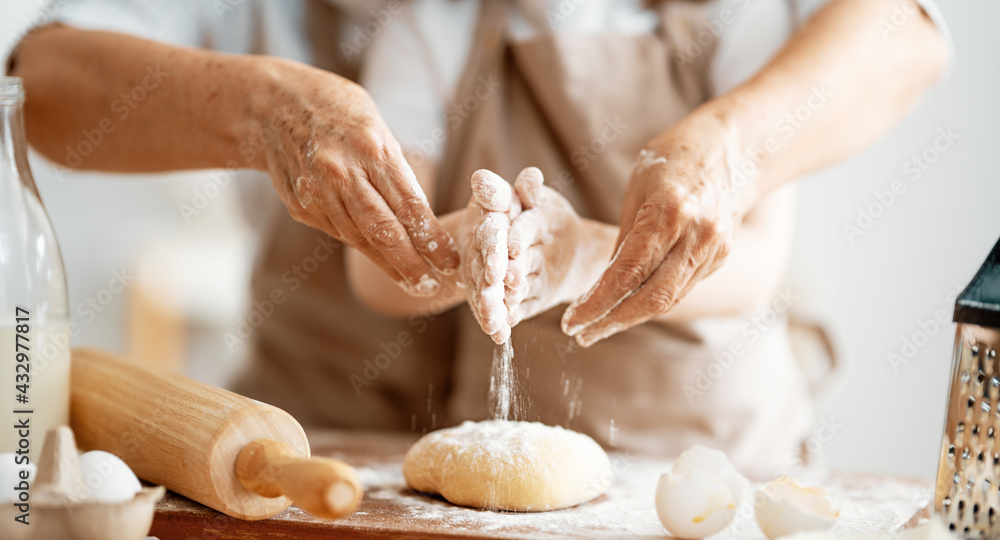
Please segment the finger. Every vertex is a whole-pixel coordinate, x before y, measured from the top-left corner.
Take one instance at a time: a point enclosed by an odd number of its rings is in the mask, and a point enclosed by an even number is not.
[[[526,250],[541,239],[547,231],[548,222],[542,210],[536,208],[525,211],[515,218],[510,227],[508,238],[508,256],[512,259],[516,259]]]
[[[471,281],[469,294],[470,305],[481,327],[486,334],[493,336],[504,329],[506,317],[506,305],[504,301],[505,290],[502,277],[506,272],[506,255],[505,251],[506,239],[504,218],[495,212],[486,214],[474,230],[473,239],[469,247],[467,266]]]
[[[521,259],[508,263],[517,265],[518,281],[506,285],[505,303],[509,309],[521,302],[526,298],[540,296],[547,282],[541,274],[543,268],[544,254],[540,246],[535,246]]]
[[[484,280],[487,285],[498,285],[502,287],[507,272],[508,254],[507,244],[508,240],[509,225],[503,216],[494,212],[485,215],[476,227],[473,233],[473,243],[479,247],[485,266]]]
[[[359,251],[375,264],[389,277],[394,281],[398,283],[403,283],[403,279],[400,275],[384,257],[368,243],[356,228],[352,222],[345,224],[344,229],[348,231],[347,233],[341,232],[336,224],[326,217],[325,220],[329,228],[335,232],[336,236],[332,235],[343,243]],[[346,216],[347,211],[342,209],[336,214]]]
[[[598,320],[582,329],[575,337],[578,344],[584,347],[589,347],[594,343],[649,320],[668,311],[682,296],[683,292],[693,287],[692,278],[700,269],[704,260],[703,256],[693,254],[690,246],[684,245],[672,250],[651,277],[633,294],[626,298]]]
[[[466,264],[466,291],[467,299],[471,310],[477,322],[482,326],[480,314],[480,303],[482,284],[482,275],[484,267],[481,258],[477,252],[472,252],[468,258]]]
[[[513,193],[510,184],[498,175],[486,169],[481,169],[474,172],[471,178],[471,186],[473,195],[481,207],[489,211],[500,212],[509,212],[512,203]]]
[[[448,275],[458,269],[460,260],[454,240],[434,215],[414,174],[400,152],[386,164],[367,168],[368,174],[374,186],[405,231],[417,253],[437,269]]]
[[[344,206],[365,240],[389,262],[401,276],[408,287],[407,292],[416,296],[428,296],[436,293],[440,285],[430,264],[417,252],[404,227],[392,212],[387,203],[370,183],[363,181],[358,181],[350,195],[343,198]]]
[[[514,327],[521,322],[530,318],[538,313],[539,305],[539,300],[536,298],[526,299],[510,310],[508,314],[507,322],[510,327]]]
[[[590,290],[572,303],[563,315],[562,328],[566,334],[572,336],[604,315],[642,285],[654,272],[677,241],[678,232],[662,215],[663,211],[647,204],[637,216],[635,227],[626,237],[606,270]]]
[[[506,342],[510,339],[511,331],[510,325],[504,325],[502,329],[490,336],[493,341],[497,344],[502,344]]]
[[[535,167],[529,167],[522,170],[515,179],[514,188],[521,202],[526,209],[536,208],[545,203],[545,192],[543,188],[544,178],[540,170]]]
[[[507,272],[504,281],[505,286],[509,288],[516,288],[525,280],[528,273],[527,265],[527,261],[523,258],[513,259],[508,261]]]
[[[505,290],[501,283],[497,285],[490,285],[481,289],[479,296],[479,318],[480,324],[484,332],[491,335],[503,329],[506,324],[507,310],[504,301],[504,296]]]

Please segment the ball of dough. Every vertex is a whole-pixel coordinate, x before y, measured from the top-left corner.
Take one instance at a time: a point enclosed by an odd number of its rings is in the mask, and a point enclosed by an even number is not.
[[[594,498],[604,492],[613,480],[608,455],[592,438],[580,433],[539,423],[495,420],[479,422],[467,421],[458,426],[429,433],[415,443],[405,457],[403,471],[408,485],[415,490],[439,494],[453,504],[480,508],[531,512],[555,510],[576,505]]]

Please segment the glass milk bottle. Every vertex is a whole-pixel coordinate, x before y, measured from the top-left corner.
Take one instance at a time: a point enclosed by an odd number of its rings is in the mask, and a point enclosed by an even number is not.
[[[0,77],[0,452],[16,452],[15,463],[23,465],[23,456],[28,456],[33,464],[39,458],[46,430],[69,422],[69,314],[65,271],[56,238],[29,169],[23,118],[24,91],[21,78]]]

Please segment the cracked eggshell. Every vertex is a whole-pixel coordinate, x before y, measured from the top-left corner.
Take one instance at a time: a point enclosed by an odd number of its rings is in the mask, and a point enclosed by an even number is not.
[[[771,482],[761,490],[762,496],[755,503],[755,513],[758,524],[763,533],[772,540],[798,532],[827,530],[831,528],[839,515],[839,511],[835,509],[823,489],[819,487],[805,487],[792,477],[784,476]]]
[[[700,539],[718,533],[727,527],[734,518],[736,509],[749,487],[749,481],[738,472],[723,452],[699,446],[695,446],[681,454],[676,461],[671,471],[662,475],[657,486],[655,504],[659,520],[672,535],[688,539]]]

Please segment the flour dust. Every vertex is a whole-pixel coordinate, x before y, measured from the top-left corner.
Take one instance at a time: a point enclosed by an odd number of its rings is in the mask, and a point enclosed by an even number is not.
[[[509,339],[494,349],[490,381],[490,403],[494,420],[520,420],[523,416],[523,409],[520,396],[517,388],[513,360],[514,354],[511,340]]]

